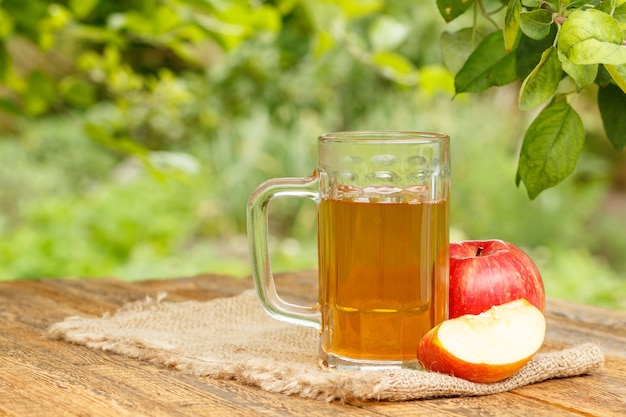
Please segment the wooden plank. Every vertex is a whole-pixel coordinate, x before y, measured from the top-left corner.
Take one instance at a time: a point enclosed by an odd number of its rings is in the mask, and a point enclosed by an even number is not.
[[[182,299],[209,300],[217,297],[234,296],[245,290],[255,288],[251,278],[235,278],[227,276],[212,275],[201,275],[173,280],[148,280],[135,283],[134,286],[144,288],[154,294],[160,291],[168,292],[168,296],[182,297]],[[290,302],[315,303],[317,299],[317,271],[308,270],[299,272],[279,274],[275,278],[277,291],[282,298]]]
[[[69,295],[69,305],[60,304],[55,291],[50,291],[50,283],[27,283],[13,287],[13,291],[3,291],[0,297],[3,314],[9,314],[14,319],[0,324],[0,410],[18,416],[69,416],[73,415],[124,416],[186,416],[209,415],[247,416],[260,415],[300,415],[325,416],[339,413],[348,416],[378,415],[353,406],[323,403],[275,394],[227,381],[218,381],[194,377],[130,359],[58,341],[41,338],[42,331],[47,325],[33,318],[38,317],[48,323],[41,312],[51,311],[53,316],[63,316],[83,313],[76,308],[74,297]],[[120,286],[113,288],[100,288],[96,291],[89,290],[84,293],[74,290],[79,284],[71,282],[67,294],[117,294]],[[103,311],[92,299],[88,306],[80,306],[80,310]],[[140,294],[142,289],[125,292],[132,297]],[[31,297],[24,296],[30,291],[37,293]],[[105,283],[94,283],[93,289]],[[29,312],[37,312],[33,317]]]
[[[296,415],[304,413],[314,416],[325,416],[337,413],[352,416],[373,415],[358,408],[337,404],[329,404],[272,394],[253,388],[227,381],[217,381],[193,377],[149,364],[57,341],[48,340],[41,337],[41,326],[13,321],[0,326],[0,410],[18,416],[92,415],[111,416],[145,416],[250,415]],[[50,304],[49,300],[43,305],[31,304],[38,311]],[[44,299],[39,296],[39,304]]]
[[[589,306],[562,300],[549,299],[546,308],[546,316],[548,320],[548,331],[547,336],[551,341],[566,344],[570,344],[574,341],[581,343],[586,341],[598,343],[606,353],[626,357],[626,346],[624,342],[626,338],[626,312],[618,310],[605,309],[593,306]]]
[[[357,405],[330,404],[270,393],[237,383],[200,378],[123,357],[41,337],[42,331],[49,325],[70,315],[98,315],[114,311],[125,303],[166,291],[170,300],[206,300],[221,296],[232,296],[252,287],[252,280],[208,275],[175,280],[128,283],[112,280],[25,281],[0,284],[0,416],[75,415],[124,416],[129,415],[174,416],[209,415],[248,416],[256,415],[289,416],[301,415],[322,416],[339,414],[347,416],[408,416],[416,415],[451,416],[496,415],[524,416],[581,415],[622,416],[625,409],[626,363],[622,355],[625,342],[623,319],[626,314],[559,301],[548,303],[549,339],[546,343],[547,350],[591,340],[604,340],[601,344],[618,353],[608,357],[605,370],[588,376],[546,382],[521,388],[509,393],[477,398],[453,398],[397,403],[369,403]],[[314,302],[315,272],[308,271],[295,274],[282,274],[276,278],[280,295],[291,301]]]

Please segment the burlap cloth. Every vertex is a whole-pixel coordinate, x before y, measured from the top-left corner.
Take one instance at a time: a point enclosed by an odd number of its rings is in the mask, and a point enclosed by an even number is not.
[[[317,364],[318,331],[312,329],[280,322],[269,317],[261,308],[254,292],[250,290],[231,298],[222,298],[204,302],[167,302],[163,293],[156,298],[128,304],[112,315],[107,313],[100,318],[70,317],[50,327],[47,332],[48,336],[150,362],[202,377],[234,380],[273,392],[328,401],[356,402],[370,400],[398,401],[453,396],[475,396],[499,393],[548,379],[574,376],[587,373],[602,366],[605,357],[596,344],[585,344],[565,350],[539,353],[521,370],[509,379],[494,384],[479,384],[446,375],[413,370],[363,371],[322,371]]]

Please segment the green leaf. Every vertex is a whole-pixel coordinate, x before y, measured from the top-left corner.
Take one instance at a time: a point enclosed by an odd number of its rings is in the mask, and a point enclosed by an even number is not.
[[[621,90],[626,94],[626,65],[622,65],[616,66],[605,64],[604,66],[607,71],[610,75],[612,79]]]
[[[519,97],[519,107],[523,110],[530,110],[540,105],[553,96],[557,89],[562,76],[562,69],[557,50],[554,46],[544,52],[539,63],[524,81],[521,87]]]
[[[510,52],[514,46],[518,36],[520,28],[520,14],[522,10],[522,5],[520,0],[510,0],[505,14],[504,37],[505,49]]]
[[[25,113],[32,116],[37,116],[45,113],[56,99],[56,92],[55,85],[51,79],[45,74],[39,70],[34,70],[27,76],[27,87],[23,97],[23,108]]]
[[[519,24],[521,29],[529,38],[537,40],[543,39],[549,35],[553,21],[552,14],[550,11],[543,9],[538,9],[528,12],[522,12],[519,17]]]
[[[216,5],[209,1],[205,0],[181,0],[183,4],[190,6],[203,13],[215,13]]]
[[[568,2],[566,6],[567,9],[580,8],[583,6],[588,4],[596,0],[572,0]]]
[[[600,65],[598,68],[598,74],[596,78],[595,82],[598,86],[603,87],[610,83],[614,82],[613,81],[612,77],[607,70],[606,71],[605,65]]]
[[[41,35],[42,27],[41,23],[45,16],[49,16],[51,8],[50,6],[51,2],[35,1],[18,1],[20,0],[8,1],[5,0],[0,2],[1,6],[8,14],[11,18],[13,25],[20,33],[32,39],[37,39]],[[56,1],[55,7],[63,8]]]
[[[581,65],[572,64],[566,57],[559,53],[562,63],[563,71],[571,77],[574,80],[578,93],[591,85],[595,81],[598,74],[599,64]]]
[[[382,67],[387,67],[392,69],[396,72],[400,74],[409,74],[415,71],[415,68],[410,61],[409,61],[403,56],[395,53],[389,52],[381,52],[373,54],[372,59],[375,64]]]
[[[549,48],[552,47],[557,33],[557,29],[556,25],[552,25],[551,32],[549,36],[539,41],[531,39],[524,34],[520,38],[516,53],[517,57],[516,62],[517,72],[520,79],[525,79],[536,66],[539,62],[544,51]]]
[[[125,28],[135,35],[144,36],[157,36],[165,34],[174,29],[179,25],[181,21],[179,16],[172,9],[165,6],[157,6],[148,14],[132,10],[125,14]]]
[[[453,33],[449,32],[443,32],[440,39],[440,46],[445,64],[453,73],[458,72],[462,67],[476,47],[480,43],[484,37],[483,33],[478,32],[473,28],[465,28]]]
[[[461,15],[473,4],[473,0],[437,0],[437,6],[441,15],[447,23]]]
[[[626,95],[615,85],[609,84],[605,87],[599,88],[598,95],[598,105],[605,130],[608,138],[615,148],[620,152],[626,144],[626,117],[623,116],[626,114]]]
[[[545,189],[555,186],[572,173],[583,149],[585,134],[583,123],[580,117],[568,103],[562,101],[558,102],[554,101],[544,109],[529,126],[523,141],[516,178],[517,186],[522,181],[526,187],[528,195],[531,200],[535,198]]]
[[[535,8],[540,6],[542,2],[542,0],[522,0],[522,4],[524,7],[531,8]]]
[[[460,71],[456,74],[455,81],[455,87],[456,93],[470,92],[475,93],[483,91],[492,86],[501,86],[517,80],[516,63],[516,53],[507,53],[504,47],[503,31],[501,30],[492,33],[485,38],[472,53]]]
[[[381,0],[335,0],[333,3],[339,6],[347,18],[351,19],[375,14],[381,10],[384,6],[384,2]]]
[[[551,11],[557,12],[559,9],[559,0],[545,0],[545,2],[549,7]]]
[[[323,55],[330,50],[335,46],[335,41],[333,37],[329,32],[324,30],[316,31],[312,44],[312,48],[313,56],[317,58],[321,57]]]
[[[291,13],[299,4],[299,0],[279,0],[276,7],[277,7],[279,11],[282,15],[287,15]]]
[[[98,4],[99,0],[70,0],[69,4],[70,8],[77,17],[82,19],[83,18],[90,14],[97,4]]]
[[[389,51],[383,51],[372,54],[372,63],[380,68],[385,76],[398,82],[409,85],[413,85],[417,82],[418,74],[412,63],[403,56]]]
[[[614,10],[613,17],[618,23],[621,30],[626,31],[626,2],[624,2]]]
[[[494,86],[502,86],[513,82],[517,80],[516,61],[516,54],[512,52],[509,52],[500,60],[494,65],[490,74],[489,75],[489,79]]]
[[[13,19],[9,13],[4,10],[0,8],[0,39],[5,39],[13,33],[15,24]]]
[[[626,0],[617,0],[615,9],[613,9],[613,0],[606,0],[596,5],[595,9],[602,11],[613,16],[613,18],[617,21],[619,25],[621,30],[626,30]]]
[[[265,31],[273,33],[278,33],[282,25],[281,17],[277,9],[268,5],[261,5],[261,6],[254,8],[252,13],[250,15],[250,24],[257,30]]]
[[[569,57],[569,60],[579,65],[600,64],[621,65],[626,63],[626,46],[622,45],[617,45],[599,41],[595,39],[589,39],[575,45],[571,50]]]
[[[432,65],[427,65],[419,67],[419,73],[420,91],[422,91],[431,97],[436,93],[440,91],[444,91],[449,94],[454,94],[454,76],[445,66],[436,64]]]
[[[572,63],[580,65],[596,64],[598,63],[618,65],[626,63],[626,46],[622,45],[623,37],[617,21],[609,15],[601,11],[593,9],[579,10],[572,13],[562,25],[558,41],[558,48]]]
[[[91,84],[83,80],[71,75],[70,75],[63,78],[58,85],[60,94],[66,102],[74,107],[81,108],[87,108],[95,102],[96,96],[95,87]]]

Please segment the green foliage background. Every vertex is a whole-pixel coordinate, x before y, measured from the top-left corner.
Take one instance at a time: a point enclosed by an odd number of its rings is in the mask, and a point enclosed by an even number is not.
[[[245,204],[254,187],[267,178],[308,175],[315,166],[315,139],[322,132],[351,129],[389,129],[442,131],[452,136],[453,162],[452,239],[502,238],[525,248],[541,268],[548,295],[626,309],[625,153],[612,151],[590,93],[579,97],[574,106],[585,122],[586,141],[574,173],[557,187],[546,190],[532,201],[514,184],[520,144],[535,114],[518,111],[516,86],[489,90],[479,96],[454,95],[454,76],[444,65],[438,42],[442,33],[463,28],[471,20],[465,15],[446,25],[433,2],[368,0],[320,1],[294,0],[273,1],[137,0],[121,2],[109,0],[36,1],[4,0],[0,3],[0,96],[2,131],[0,144],[0,279],[113,276],[131,280],[180,276],[209,272],[249,275],[245,229]],[[316,266],[314,203],[281,200],[272,207],[272,258],[276,271]],[[485,2],[490,8],[501,2]]]

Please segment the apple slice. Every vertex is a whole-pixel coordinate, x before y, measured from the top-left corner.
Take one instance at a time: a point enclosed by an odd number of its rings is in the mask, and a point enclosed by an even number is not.
[[[449,374],[475,382],[486,383],[496,382],[507,378],[523,367],[541,347],[545,336],[546,328],[545,318],[542,312],[525,299],[519,299],[498,306],[494,306],[481,314],[475,315],[468,314],[444,321],[429,331],[421,340],[418,347],[417,356],[423,367],[427,370]]]

